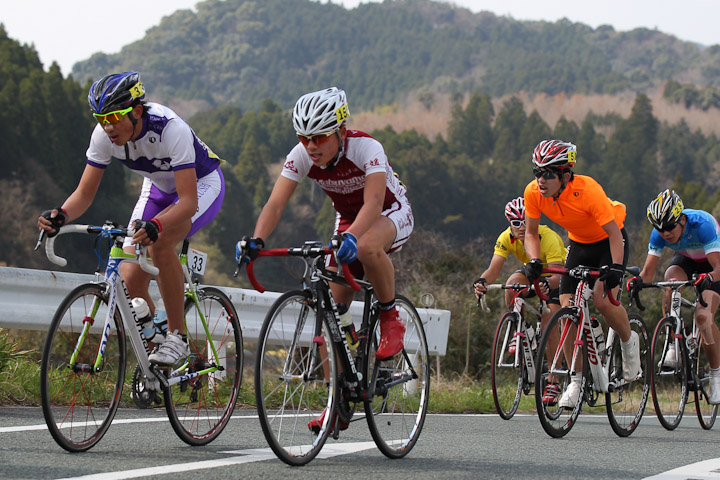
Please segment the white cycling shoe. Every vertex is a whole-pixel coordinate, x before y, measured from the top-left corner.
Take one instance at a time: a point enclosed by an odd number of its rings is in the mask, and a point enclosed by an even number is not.
[[[580,400],[581,393],[580,377],[574,375],[571,377],[571,381],[567,386],[558,403],[558,407],[569,409],[574,409]]]
[[[677,366],[676,349],[674,342],[669,344],[664,360],[663,358],[662,367],[669,370],[673,369]]]
[[[182,338],[178,333],[178,329],[173,332],[168,333],[165,340],[156,351],[147,358],[152,363],[166,365],[173,365],[178,362],[185,359],[190,353],[188,344]]]
[[[709,382],[708,403],[715,405],[720,404],[720,368],[715,370],[710,368]]]
[[[623,378],[629,382],[635,380],[642,374],[641,363],[639,348],[639,338],[636,332],[632,331],[630,339],[626,342],[621,342],[621,346],[623,365]]]

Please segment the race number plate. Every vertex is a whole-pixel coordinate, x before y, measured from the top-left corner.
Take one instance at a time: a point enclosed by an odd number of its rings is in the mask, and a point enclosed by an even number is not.
[[[188,252],[188,267],[195,273],[199,275],[203,275],[204,273],[207,261],[207,254],[196,249],[190,248]]]

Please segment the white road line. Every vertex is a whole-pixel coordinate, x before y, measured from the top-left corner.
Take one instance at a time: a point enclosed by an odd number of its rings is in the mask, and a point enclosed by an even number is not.
[[[179,464],[113,472],[106,472],[76,477],[66,478],[62,480],[121,480],[148,476],[152,476],[215,468],[274,459],[278,461],[275,455],[269,447],[261,449],[253,449],[224,452],[218,452],[239,455],[229,458]],[[375,442],[358,442],[355,443],[326,444],[317,458],[327,458],[371,449],[376,447]]]
[[[146,418],[126,419],[114,419],[112,425],[139,423],[147,423],[168,422],[167,417],[144,417]],[[43,430],[47,430],[47,424],[39,424],[37,425],[30,425],[6,427],[0,427],[0,433],[22,432],[26,431]],[[251,415],[235,416],[235,415],[230,418],[234,420],[241,419],[257,419],[258,415]],[[86,425],[87,422],[76,422],[71,426],[76,427]],[[65,426],[70,427],[70,424]]]
[[[649,477],[644,478],[643,480],[716,480],[720,479],[720,458],[716,458],[687,465],[671,470]]]

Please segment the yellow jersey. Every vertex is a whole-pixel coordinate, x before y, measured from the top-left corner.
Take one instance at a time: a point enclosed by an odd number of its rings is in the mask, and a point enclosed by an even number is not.
[[[541,256],[542,262],[546,264],[554,262],[564,263],[566,255],[566,249],[561,237],[546,225],[540,225],[539,229]],[[500,234],[496,242],[494,250],[494,254],[507,258],[511,252],[524,264],[531,260],[526,252],[522,241],[512,236],[510,227]]]

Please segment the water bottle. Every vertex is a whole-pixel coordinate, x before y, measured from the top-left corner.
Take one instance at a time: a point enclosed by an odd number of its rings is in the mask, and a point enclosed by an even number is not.
[[[339,303],[337,304],[340,321],[346,336],[348,344],[351,350],[355,350],[359,345],[359,340],[348,306],[343,303]]]
[[[167,316],[162,298],[156,303],[155,315],[154,315],[152,323],[143,331],[147,339],[152,341],[157,344],[163,343],[165,339],[165,335],[167,331]]]
[[[143,330],[143,335],[149,340],[148,336],[146,335],[145,330],[153,327],[153,319],[151,314],[150,309],[145,299],[140,297],[132,298],[132,305],[136,313],[137,325],[142,326]]]
[[[604,333],[602,327],[598,321],[595,317],[591,317],[591,325],[597,348],[598,354],[602,357],[604,357],[605,351],[605,342]]]
[[[527,322],[525,322],[525,327],[526,339],[532,350],[536,350],[537,346],[535,331],[531,324]]]
[[[685,328],[685,335],[686,343],[688,354],[692,355],[695,351],[697,347],[697,340],[692,331],[691,327],[687,326]]]

